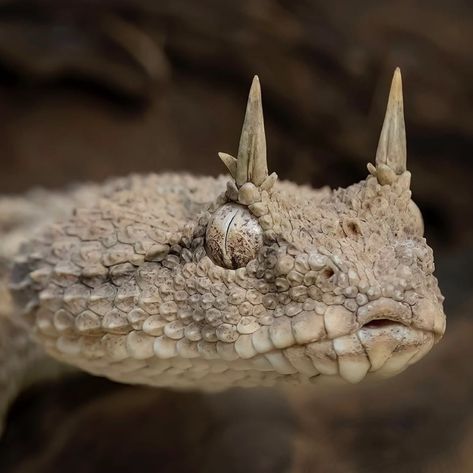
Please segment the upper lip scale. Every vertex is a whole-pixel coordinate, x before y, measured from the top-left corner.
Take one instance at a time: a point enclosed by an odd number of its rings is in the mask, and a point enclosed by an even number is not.
[[[410,307],[401,302],[395,301],[389,298],[381,297],[379,299],[369,302],[358,309],[357,314],[357,318],[359,329],[373,320],[386,319],[408,326],[411,321],[412,317],[412,311]]]

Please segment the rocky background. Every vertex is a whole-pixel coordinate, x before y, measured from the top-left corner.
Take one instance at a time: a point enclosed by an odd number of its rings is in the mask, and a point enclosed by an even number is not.
[[[231,391],[216,395],[162,391],[118,385],[83,375],[30,389],[14,405],[0,449],[1,473],[91,472],[335,472],[473,472],[473,368],[470,361],[473,354],[473,77],[473,7],[469,0],[331,1],[314,0],[164,1],[124,0],[0,1],[0,9],[0,193],[20,193],[35,186],[59,189],[69,184],[135,172],[183,171],[215,175],[225,171],[216,156],[216,151],[236,152],[250,79],[257,72],[262,83],[270,168],[284,178],[315,185],[345,186],[366,176],[366,163],[373,160],[393,70],[398,64],[403,72],[408,143],[408,168],[413,172],[413,195],[425,215],[427,237],[435,251],[438,277],[447,301],[448,327],[444,341],[426,359],[397,378],[375,385],[362,385],[334,392],[302,389],[293,391]]]

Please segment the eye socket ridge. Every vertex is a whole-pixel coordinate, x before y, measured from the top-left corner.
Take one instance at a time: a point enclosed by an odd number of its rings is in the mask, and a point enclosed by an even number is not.
[[[225,204],[215,211],[210,220],[207,227],[205,239],[205,247],[207,254],[212,261],[222,267],[230,269],[237,269],[244,266],[249,262],[254,259],[263,245],[263,231],[257,219],[245,206],[238,204],[232,202]]]

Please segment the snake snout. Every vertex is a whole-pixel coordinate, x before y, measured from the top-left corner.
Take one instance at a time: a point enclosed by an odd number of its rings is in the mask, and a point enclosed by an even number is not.
[[[359,309],[357,314],[360,327],[357,334],[365,350],[370,362],[370,372],[375,372],[382,376],[391,376],[400,372],[423,357],[431,349],[434,342],[434,335],[431,330],[423,330],[413,318],[412,310],[407,304],[384,297],[368,303]]]

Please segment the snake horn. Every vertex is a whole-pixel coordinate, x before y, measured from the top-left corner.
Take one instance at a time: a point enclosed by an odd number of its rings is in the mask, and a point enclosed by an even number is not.
[[[254,76],[249,94],[245,116],[240,139],[238,154],[236,176],[236,182],[237,186],[241,186],[247,182],[251,182],[257,186],[261,185],[268,175],[266,149],[266,144],[260,83],[258,76]]]
[[[376,153],[376,167],[379,171],[384,168],[385,173],[390,170],[396,175],[400,175],[406,171],[406,138],[404,116],[403,105],[402,82],[401,73],[399,67],[395,70],[393,77],[384,121],[380,136]]]
[[[220,158],[226,166],[234,179],[238,188],[242,186],[246,183],[251,183],[258,187],[268,190],[272,187],[277,178],[275,172],[268,176],[266,144],[260,83],[258,76],[255,75],[253,79],[249,94],[244,121],[242,128],[238,153],[238,159],[226,153],[218,153]]]

